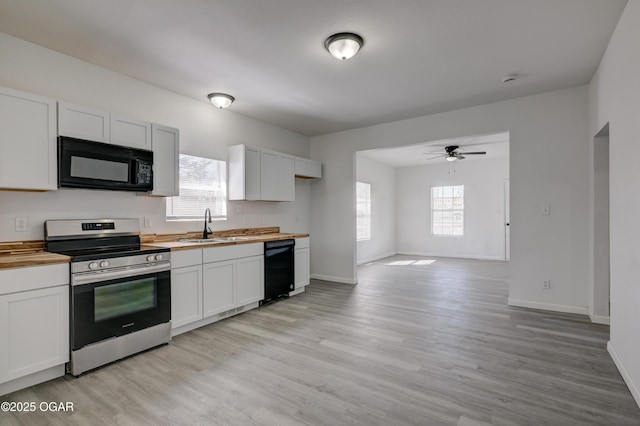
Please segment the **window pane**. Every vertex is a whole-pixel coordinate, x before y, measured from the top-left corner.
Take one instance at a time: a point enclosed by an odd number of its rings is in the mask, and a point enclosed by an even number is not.
[[[444,198],[440,201],[442,201],[442,209],[451,209],[453,206],[453,202],[452,198],[448,197],[446,198]]]
[[[449,186],[431,187],[431,204],[432,208],[431,217],[431,230],[434,235],[464,235],[464,185],[457,185],[455,186]]]
[[[371,239],[371,185],[363,182],[356,182],[356,232],[357,240],[366,240]]]
[[[180,195],[176,197],[166,198],[166,214],[167,220],[193,219],[203,219],[206,208],[210,208],[213,218],[225,219],[227,215],[226,170],[226,162],[212,159],[181,154],[179,155]]]

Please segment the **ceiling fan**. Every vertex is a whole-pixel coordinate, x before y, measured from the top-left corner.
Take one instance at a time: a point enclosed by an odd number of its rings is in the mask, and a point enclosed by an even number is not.
[[[446,160],[451,162],[453,161],[465,159],[467,155],[484,155],[487,153],[484,151],[470,152],[460,151],[458,150],[459,146],[453,145],[451,146],[447,146],[444,148],[446,153],[438,155],[434,157],[428,158],[428,160],[439,158],[446,158]],[[430,152],[424,154],[439,154],[436,152]]]

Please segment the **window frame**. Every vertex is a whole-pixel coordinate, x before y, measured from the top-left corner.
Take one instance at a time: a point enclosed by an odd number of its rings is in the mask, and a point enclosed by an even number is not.
[[[436,237],[450,237],[459,238],[465,236],[466,221],[465,206],[465,201],[466,193],[464,184],[457,184],[453,185],[436,185],[430,187],[430,224],[430,235]],[[435,212],[451,212],[452,218],[450,222],[452,233],[449,234],[445,233],[435,233]],[[448,197],[434,197],[434,189],[436,189],[440,187],[443,191],[446,188],[451,188],[452,193],[451,200],[451,208],[444,208],[436,209],[434,205],[436,198],[444,199]],[[462,229],[460,234],[453,233],[454,227],[453,215],[457,212],[462,212],[462,220],[461,225]],[[462,208],[454,208],[453,206],[455,198],[462,198]],[[456,187],[462,187],[462,197],[454,197],[453,193]],[[440,223],[445,224],[442,220]]]
[[[169,214],[169,207],[174,199],[184,195],[182,194],[184,180],[180,178],[179,187],[179,196],[165,197],[165,222],[183,222],[202,221],[203,219],[206,208],[210,208],[212,212],[212,220],[220,221],[224,221],[228,219],[228,160],[212,157],[206,157],[184,153],[179,153],[178,165],[182,156],[194,157],[200,159],[212,161],[224,164],[224,172],[221,174],[225,181],[218,185],[224,193],[224,197],[217,197],[218,199],[222,199],[224,203],[224,207],[221,207],[224,213],[223,215],[215,214],[216,209],[214,205],[202,208],[202,211],[192,215],[185,215],[179,216]],[[177,173],[180,174],[180,168]]]
[[[356,181],[356,185],[355,188],[356,192],[355,196],[356,202],[356,241],[368,241],[372,239],[372,225],[371,227],[372,219],[372,195],[371,197],[372,190],[372,186],[370,183],[361,181]],[[359,217],[360,217],[359,210],[359,204],[360,200],[358,196],[358,185],[366,185],[368,198],[367,203],[368,209],[367,213],[368,221],[368,226],[366,230],[366,235],[360,238],[360,234]]]

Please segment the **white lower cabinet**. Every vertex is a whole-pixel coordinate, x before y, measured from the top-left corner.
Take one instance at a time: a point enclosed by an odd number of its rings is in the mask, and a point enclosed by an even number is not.
[[[264,299],[264,255],[254,256],[237,260],[236,293],[236,304],[238,307],[257,302]]]
[[[52,265],[9,269],[0,271],[0,396],[65,374],[65,364],[69,359],[69,264]],[[28,289],[25,291],[15,291],[19,289]]]
[[[188,250],[172,251],[172,334],[176,335],[216,321],[230,315],[236,314],[258,306],[258,302],[264,298],[264,251],[262,242]]]
[[[171,302],[172,328],[177,328],[199,320],[203,318],[202,295],[202,264],[194,266],[190,266],[172,269],[171,274]]]
[[[236,277],[236,260],[225,261],[203,264],[203,294],[204,316],[207,317],[229,310],[235,307],[234,292]]]
[[[301,289],[310,283],[310,262],[309,241],[309,237],[296,239],[296,242],[294,256],[294,282],[296,291]]]

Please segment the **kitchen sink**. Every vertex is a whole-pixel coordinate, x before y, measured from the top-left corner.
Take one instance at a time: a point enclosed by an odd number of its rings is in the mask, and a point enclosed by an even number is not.
[[[213,238],[214,241],[221,241],[225,242],[232,241],[242,241],[251,240],[255,238],[255,237],[236,236],[234,237],[223,237]]]
[[[192,243],[208,243],[223,242],[227,242],[244,241],[254,239],[254,237],[245,237],[239,236],[237,237],[221,237],[205,239],[188,239],[184,238],[176,240],[179,242]]]

